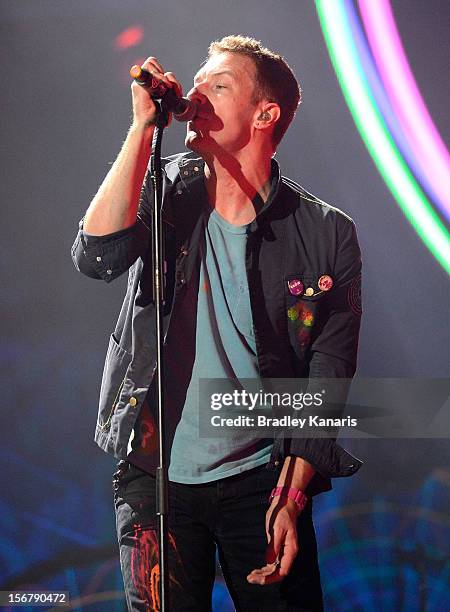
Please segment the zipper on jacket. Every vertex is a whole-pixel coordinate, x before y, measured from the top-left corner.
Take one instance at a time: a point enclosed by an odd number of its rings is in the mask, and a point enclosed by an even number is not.
[[[175,280],[171,308],[168,316],[167,327],[163,337],[163,344],[165,344],[167,336],[169,331],[170,325],[171,320],[175,305],[176,295],[176,284],[177,272],[180,267],[179,263],[177,266],[177,260],[181,263],[180,255],[184,259],[188,254],[189,252],[186,244],[183,244],[180,251],[178,256],[176,257],[175,268],[174,275],[175,273]],[[155,372],[156,365],[154,370]]]
[[[250,232],[247,236],[246,252],[245,257],[245,263],[247,283],[249,290],[249,299],[251,312],[252,322],[252,327],[255,340],[256,357],[256,361],[257,371],[260,379],[261,379],[260,358],[260,351],[258,347],[259,340],[254,320],[253,312],[254,312],[252,300],[252,293],[250,288],[251,286],[249,275],[249,270],[247,266],[249,255],[251,256],[252,266],[253,264],[254,252],[252,243],[255,241],[255,237],[254,232]]]

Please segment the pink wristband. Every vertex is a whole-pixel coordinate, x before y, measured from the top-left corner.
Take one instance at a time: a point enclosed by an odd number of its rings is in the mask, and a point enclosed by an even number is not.
[[[271,492],[269,499],[269,503],[271,503],[274,497],[284,495],[293,500],[296,504],[300,513],[304,509],[308,501],[308,497],[300,490],[295,488],[291,488],[282,486],[276,486]]]

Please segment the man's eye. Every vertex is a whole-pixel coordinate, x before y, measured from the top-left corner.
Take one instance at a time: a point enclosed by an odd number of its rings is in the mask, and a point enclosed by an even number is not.
[[[221,84],[216,84],[215,87],[217,89],[225,89],[226,87],[225,85]]]

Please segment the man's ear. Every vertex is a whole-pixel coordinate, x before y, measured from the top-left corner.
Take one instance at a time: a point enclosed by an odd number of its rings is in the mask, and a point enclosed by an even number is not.
[[[280,116],[281,112],[279,105],[275,103],[265,103],[264,105],[255,119],[255,127],[259,129],[264,129],[268,127],[273,127],[278,120]]]

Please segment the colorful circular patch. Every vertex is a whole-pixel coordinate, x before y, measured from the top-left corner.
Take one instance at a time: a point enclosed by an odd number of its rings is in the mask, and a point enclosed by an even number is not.
[[[297,279],[293,279],[289,281],[288,282],[288,286],[289,290],[292,295],[299,295],[303,293],[304,287],[304,286],[301,280]]]
[[[328,275],[323,275],[319,278],[318,282],[318,286],[321,291],[328,291],[332,288],[333,284],[333,279]]]
[[[358,316],[362,315],[361,292],[361,273],[352,280],[352,281],[348,289],[347,296],[349,306],[353,313]]]

